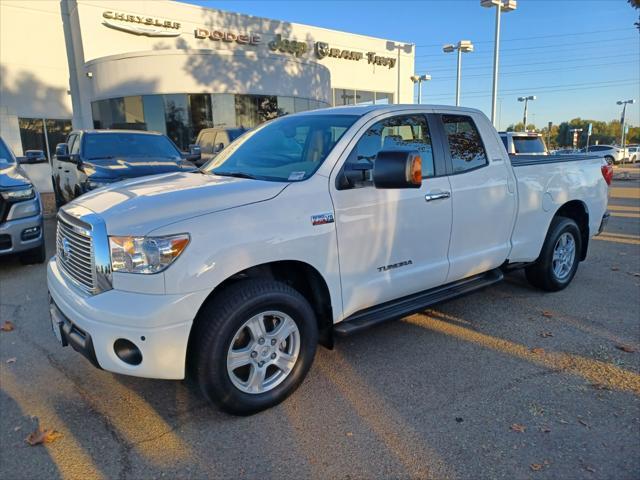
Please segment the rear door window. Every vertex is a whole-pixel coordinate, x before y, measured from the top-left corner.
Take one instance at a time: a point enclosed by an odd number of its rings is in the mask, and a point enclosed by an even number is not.
[[[442,119],[452,162],[453,173],[460,173],[482,167],[488,165],[488,158],[481,137],[475,124],[471,117],[460,115],[442,115]]]

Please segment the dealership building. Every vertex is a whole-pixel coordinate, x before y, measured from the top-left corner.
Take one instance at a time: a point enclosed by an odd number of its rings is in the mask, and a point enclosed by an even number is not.
[[[19,156],[27,149],[42,149],[50,156],[71,128],[120,128],[153,130],[165,133],[181,148],[187,148],[202,128],[217,126],[250,128],[275,116],[335,105],[383,103],[411,103],[413,99],[414,46],[406,43],[222,11],[172,1],[24,0],[1,0],[0,7],[0,133]],[[324,8],[336,8],[329,3]]]

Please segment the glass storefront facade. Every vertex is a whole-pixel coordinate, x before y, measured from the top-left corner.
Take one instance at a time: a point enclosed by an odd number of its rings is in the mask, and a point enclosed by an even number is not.
[[[330,106],[328,104],[315,100],[295,97],[231,94],[159,94],[113,98],[92,102],[92,115],[95,129],[137,129],[158,131],[165,134],[174,141],[179,148],[186,150],[189,144],[194,142],[201,129],[212,127],[237,127],[252,128],[265,121],[282,115]]]
[[[386,92],[369,91],[349,89],[342,89],[332,88],[333,106],[352,105],[393,104],[393,94]]]

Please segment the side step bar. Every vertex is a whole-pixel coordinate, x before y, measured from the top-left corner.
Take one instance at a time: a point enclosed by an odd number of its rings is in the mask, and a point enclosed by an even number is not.
[[[414,294],[357,312],[334,326],[334,333],[340,336],[347,336],[390,320],[398,319],[423,310],[431,305],[458,297],[485,287],[489,286],[502,280],[504,276],[500,269],[495,269],[484,273],[425,291]]]

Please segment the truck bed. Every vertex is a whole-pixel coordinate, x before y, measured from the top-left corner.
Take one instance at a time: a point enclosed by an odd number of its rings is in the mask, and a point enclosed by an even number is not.
[[[595,155],[574,154],[572,155],[538,155],[516,154],[509,154],[512,166],[515,167],[532,165],[556,163],[571,162],[593,160],[601,158]]]
[[[588,213],[590,235],[595,235],[606,210],[607,186],[601,174],[602,157],[597,156],[579,155],[516,155],[510,156],[517,182],[518,194],[518,214],[512,237],[512,248],[509,259],[513,262],[523,262],[534,261],[538,256],[551,220],[558,208],[567,202],[569,196],[579,199]]]

